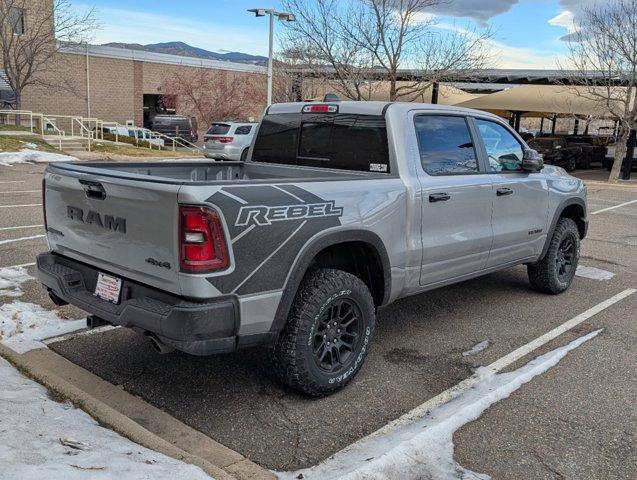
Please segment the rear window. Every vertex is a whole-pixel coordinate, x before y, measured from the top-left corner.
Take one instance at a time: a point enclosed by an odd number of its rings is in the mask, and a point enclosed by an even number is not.
[[[260,126],[252,157],[255,161],[362,171],[390,172],[386,124],[383,116],[340,114],[273,114],[265,117]]]
[[[252,126],[248,125],[249,126],[238,126],[235,131],[235,135],[246,135],[250,134],[251,130],[252,130]]]
[[[227,134],[230,129],[230,125],[226,124],[212,124],[206,133],[210,135],[223,135]]]

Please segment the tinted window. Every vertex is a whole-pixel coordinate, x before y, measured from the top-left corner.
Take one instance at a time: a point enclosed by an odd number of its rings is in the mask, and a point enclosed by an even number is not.
[[[252,130],[252,126],[238,126],[235,131],[235,134],[238,135],[246,135],[250,134],[251,130]]]
[[[421,160],[423,168],[426,172],[432,175],[459,174],[476,173],[478,169],[477,156],[467,123],[464,117],[450,116],[420,115],[415,118],[415,125]]]
[[[226,124],[212,124],[206,133],[212,135],[223,135],[227,134],[230,128],[230,125]]]
[[[288,164],[296,164],[296,152],[298,144],[298,137],[300,122],[300,114],[273,114],[265,116],[260,125],[252,156],[252,161]]]
[[[512,134],[503,126],[497,123],[485,120],[476,119],[476,125],[477,125],[485,145],[487,151],[490,168],[492,172],[511,171],[522,171],[522,166],[523,150],[521,145]]]
[[[383,116],[337,114],[322,114],[306,115],[296,114],[274,114],[265,117],[260,127],[255,144],[252,160],[363,171],[389,172],[389,159],[385,121]]]
[[[389,160],[385,119],[381,116],[336,114],[337,115],[306,115],[302,124],[299,148],[299,163],[306,165],[325,166],[331,168],[367,171],[389,172]]]

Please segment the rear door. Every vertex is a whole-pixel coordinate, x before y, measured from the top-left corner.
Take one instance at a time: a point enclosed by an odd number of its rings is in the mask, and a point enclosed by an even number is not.
[[[522,170],[522,159],[524,146],[509,128],[499,122],[477,118],[474,123],[482,141],[480,145],[488,159],[491,178],[493,182],[494,193],[492,198],[493,208],[493,244],[487,267],[503,265],[536,256],[541,252],[547,233],[547,221],[549,197],[546,179],[542,172],[528,172]]]
[[[425,285],[435,284],[479,271],[485,267],[492,242],[491,212],[493,191],[491,180],[480,165],[471,124],[465,116],[428,114],[414,116],[414,121],[421,166],[419,172],[423,193],[421,233],[423,248],[420,284]]]
[[[45,176],[46,186],[46,215],[50,247],[53,251],[97,267],[105,272],[139,281],[176,294],[180,293],[178,278],[179,265],[178,250],[178,206],[177,197],[180,185],[127,179],[76,172],[50,166]]]

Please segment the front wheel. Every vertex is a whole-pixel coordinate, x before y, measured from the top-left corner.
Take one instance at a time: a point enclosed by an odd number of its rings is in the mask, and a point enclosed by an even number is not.
[[[570,287],[578,264],[580,252],[580,240],[578,228],[574,221],[569,218],[560,218],[556,226],[547,251],[543,259],[539,262],[528,266],[528,277],[533,288],[544,293],[557,294],[562,293]]]
[[[375,323],[375,310],[373,300],[368,288],[359,278],[346,272],[332,269],[319,269],[308,272],[297,293],[287,321],[275,347],[273,357],[275,371],[280,380],[287,385],[308,395],[317,397],[331,394],[344,387],[359,371],[369,350]]]

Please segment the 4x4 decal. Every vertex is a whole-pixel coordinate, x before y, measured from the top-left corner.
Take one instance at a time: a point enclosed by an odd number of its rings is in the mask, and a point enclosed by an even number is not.
[[[343,213],[343,207],[336,207],[334,201],[325,201],[327,202],[300,204],[280,206],[267,206],[263,205],[253,206],[244,206],[240,208],[235,225],[236,226],[245,226],[253,224],[260,226],[269,225],[273,222],[280,221],[306,219],[325,217],[340,217]]]

